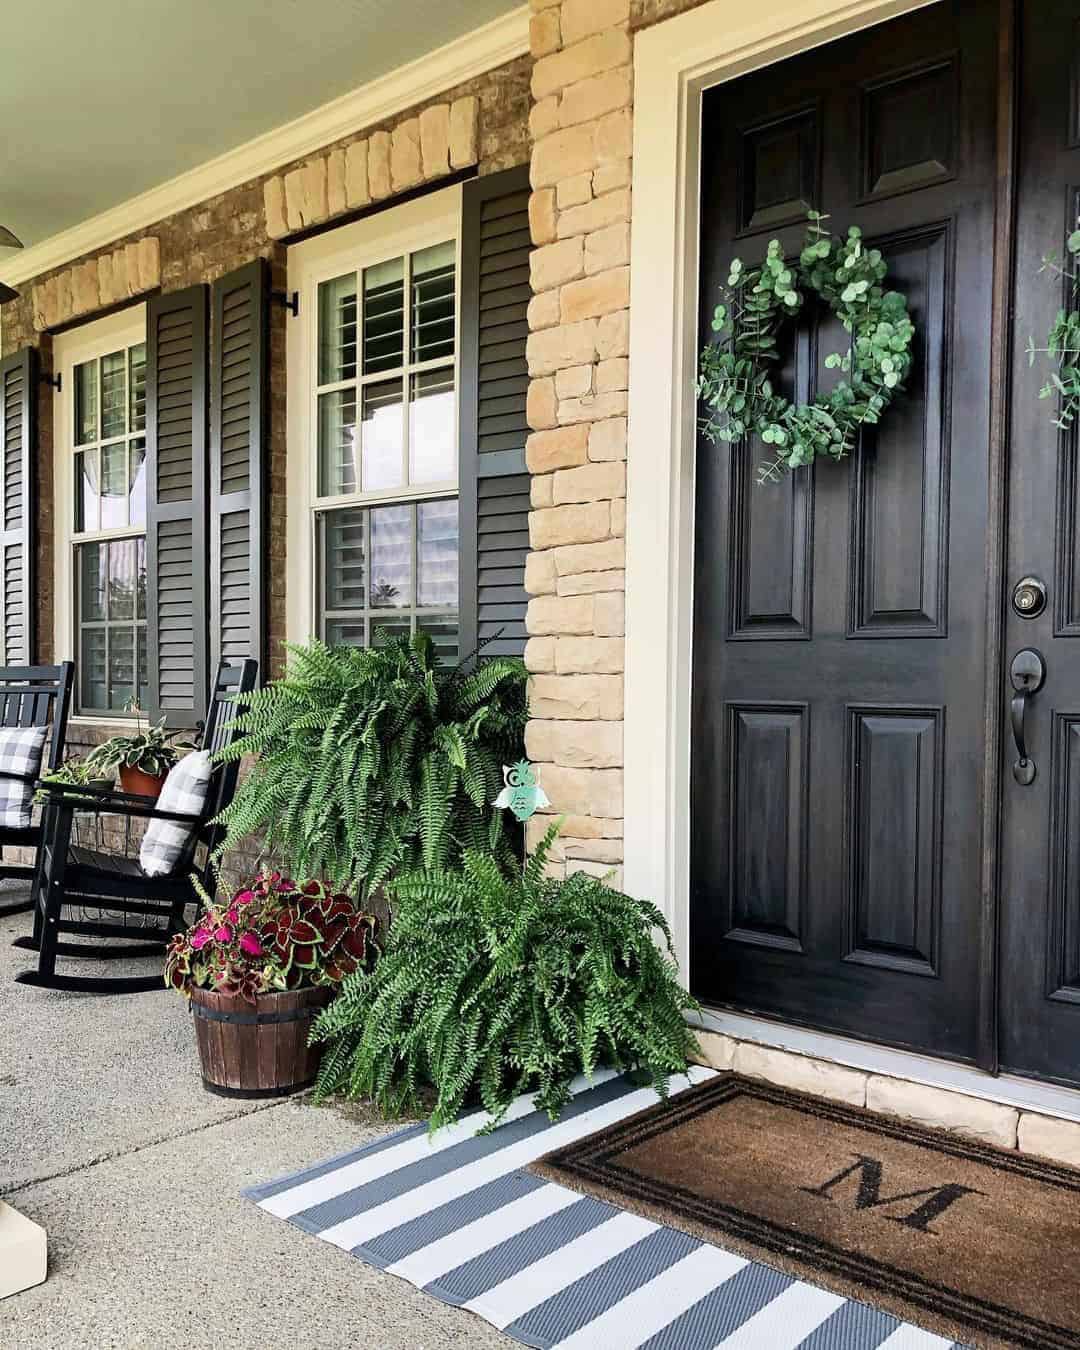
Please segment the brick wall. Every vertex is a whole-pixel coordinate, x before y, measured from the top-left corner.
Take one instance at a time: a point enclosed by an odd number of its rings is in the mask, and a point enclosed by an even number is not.
[[[531,45],[534,58],[530,213],[534,243],[528,353],[530,371],[528,465],[534,475],[526,588],[529,592],[527,664],[531,673],[531,721],[526,744],[554,807],[568,816],[553,859],[557,871],[586,870],[602,876],[623,860],[623,759],[624,582],[628,361],[630,201],[633,78],[630,0],[532,0]],[[529,824],[532,843],[550,822],[539,817]]]
[[[306,159],[231,189],[82,258],[68,261],[62,268],[20,284],[20,298],[4,306],[0,326],[3,354],[31,344],[39,347],[44,370],[51,373],[52,343],[50,331],[42,331],[42,319],[50,319],[50,326],[67,326],[76,313],[83,322],[114,306],[118,294],[102,280],[110,259],[141,240],[157,240],[157,247],[144,262],[142,280],[128,283],[132,295],[160,285],[165,292],[211,281],[259,255],[271,260],[274,288],[286,288],[286,248],[275,236],[301,224],[278,231],[267,217],[268,183],[301,172],[296,182],[304,181],[304,170],[346,154],[351,144],[409,134],[426,110],[461,101],[475,107],[473,159],[482,175],[526,162],[529,153],[528,128],[530,57],[523,57],[473,79],[387,121],[372,125]],[[271,358],[269,603],[268,627],[272,674],[281,670],[285,629],[286,416],[285,407],[287,311],[276,305],[272,311]],[[52,390],[43,384],[40,397],[40,433],[38,543],[38,659],[46,663],[66,654],[53,652]],[[407,185],[396,177],[381,196],[389,200]],[[330,200],[321,218],[337,214],[349,219],[344,201],[336,212]],[[81,282],[90,278],[90,300],[80,296]]]

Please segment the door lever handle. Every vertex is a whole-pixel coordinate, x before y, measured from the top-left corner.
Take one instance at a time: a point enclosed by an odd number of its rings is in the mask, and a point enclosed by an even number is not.
[[[1018,759],[1013,763],[1013,774],[1016,782],[1027,787],[1034,781],[1036,774],[1036,764],[1027,751],[1025,726],[1027,706],[1030,699],[1044,684],[1046,671],[1044,658],[1038,651],[1032,648],[1025,648],[1017,652],[1010,665],[1010,680],[1015,692],[1011,700],[1010,713],[1012,731]]]

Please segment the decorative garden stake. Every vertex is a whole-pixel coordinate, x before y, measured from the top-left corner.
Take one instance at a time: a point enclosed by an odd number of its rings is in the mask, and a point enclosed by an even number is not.
[[[821,223],[828,217],[811,211],[805,242],[797,263],[786,261],[779,240],[769,241],[766,258],[749,269],[737,258],[731,261],[724,303],[715,306],[712,328],[720,340],[705,347],[700,358],[697,392],[707,411],[700,421],[703,434],[711,441],[736,442],[752,434],[777,451],[777,457],[759,467],[758,482],[778,482],[784,473],[825,456],[839,460],[854,450],[862,425],[878,423],[911,370],[913,329],[903,294],[882,288],[888,269],[880,250],[865,248],[858,226],[849,227],[845,240],[835,239]],[[783,323],[800,312],[807,290],[825,299],[849,335],[848,351],[827,355],[824,365],[849,375],[810,403],[795,405],[774,390],[771,377],[779,358],[777,335]]]
[[[551,804],[546,794],[538,784],[535,772],[529,761],[523,759],[510,766],[502,766],[505,785],[494,801],[494,806],[499,809],[510,809],[518,821],[525,822],[538,810]]]

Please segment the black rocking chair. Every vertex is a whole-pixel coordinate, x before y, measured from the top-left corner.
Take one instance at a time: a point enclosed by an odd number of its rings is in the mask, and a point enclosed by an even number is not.
[[[17,941],[15,946],[38,951],[38,968],[17,975],[18,983],[83,993],[134,993],[165,987],[160,971],[149,977],[90,977],[56,974],[56,957],[115,958],[162,955],[171,937],[186,926],[185,909],[196,901],[191,879],[193,875],[209,893],[213,894],[212,854],[220,840],[221,828],[210,822],[233,800],[240,764],[233,762],[216,768],[202,813],[196,816],[157,810],[151,798],[117,791],[46,784],[48,798],[32,937]],[[86,815],[136,819],[163,818],[193,824],[192,839],[172,872],[159,878],[145,875],[137,858],[117,855],[71,842],[75,818]],[[218,751],[236,739],[236,703],[255,688],[258,664],[249,658],[236,666],[219,668],[199,748]],[[121,940],[107,944],[61,942],[60,934]],[[130,915],[139,917],[138,927],[123,921]],[[205,850],[201,861],[195,856],[200,845]],[[86,918],[88,909],[100,917]]]
[[[74,664],[69,661],[56,666],[0,667],[0,727],[9,728],[52,727],[43,752],[41,772],[53,772],[62,762],[74,675]],[[24,828],[0,828],[0,880],[19,880],[34,884],[42,836],[42,822]],[[3,846],[35,849],[36,864],[18,864],[1,861]],[[28,911],[33,908],[33,891],[30,896],[12,902],[0,903],[0,917]]]

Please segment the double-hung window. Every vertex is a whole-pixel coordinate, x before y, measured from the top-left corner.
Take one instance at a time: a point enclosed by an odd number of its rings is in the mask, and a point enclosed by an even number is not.
[[[444,655],[453,659],[458,649],[457,355],[458,295],[457,238],[446,226],[428,232],[435,236],[404,246],[390,233],[314,285],[312,375],[307,423],[313,459],[314,629],[327,642],[370,646],[381,629],[394,633],[428,632]]]
[[[64,451],[70,455],[69,478],[73,490],[67,500],[72,567],[74,622],[78,672],[77,711],[89,715],[122,713],[134,697],[145,707],[147,690],[145,521],[146,517],[146,351],[144,341],[113,346],[78,361],[71,368],[72,389],[66,403],[71,421]]]

